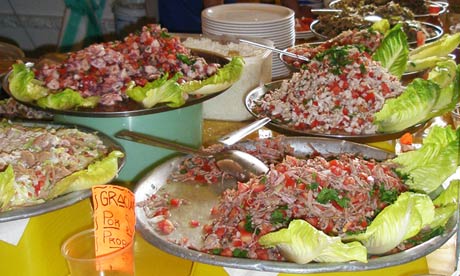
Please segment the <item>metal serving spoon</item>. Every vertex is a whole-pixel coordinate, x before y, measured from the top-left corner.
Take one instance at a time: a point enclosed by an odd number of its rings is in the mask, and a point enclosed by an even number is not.
[[[114,135],[115,137],[135,142],[168,149],[188,154],[197,155],[205,157],[213,157],[216,161],[216,165],[223,171],[235,177],[238,181],[245,182],[250,178],[251,174],[258,175],[266,173],[269,169],[261,160],[245,152],[237,150],[228,150],[216,153],[211,153],[200,150],[174,142],[163,139],[145,134],[127,130],[121,130]]]
[[[240,43],[241,42],[245,43],[261,48],[268,49],[274,52],[275,52],[294,58],[308,62],[310,62],[310,59],[304,56],[293,53],[283,50],[278,49],[274,47],[272,47],[262,44],[251,41],[244,39],[238,39]]]

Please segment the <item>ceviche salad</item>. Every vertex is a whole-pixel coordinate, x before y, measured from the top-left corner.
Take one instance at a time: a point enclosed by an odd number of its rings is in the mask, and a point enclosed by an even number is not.
[[[33,103],[43,108],[62,110],[85,108],[92,108],[98,105],[107,106],[112,106],[118,103],[130,100],[140,103],[144,108],[150,108],[158,104],[163,103],[171,107],[179,107],[185,104],[190,95],[202,95],[218,92],[227,88],[239,79],[243,66],[243,58],[235,57],[222,67],[216,63],[207,63],[204,58],[193,55],[191,50],[182,45],[179,38],[170,35],[165,28],[151,24],[143,27],[141,32],[137,34],[131,34],[122,41],[117,41],[95,44],[76,52],[69,53],[63,63],[57,64],[46,64],[41,68],[34,68],[22,63],[15,64],[9,78],[9,88],[13,97],[22,102]]]
[[[119,159],[125,155],[120,151],[109,148],[95,133],[86,132],[73,128],[46,126],[28,126],[18,123],[13,123],[3,120],[0,125],[0,211],[6,211],[20,207],[38,204],[70,192],[87,189],[94,185],[106,184],[117,176],[119,168]]]
[[[401,131],[452,110],[459,99],[459,88],[458,67],[453,59],[447,56],[460,44],[460,34],[444,36],[439,40],[409,51],[406,37],[399,24],[390,30],[384,21],[375,24],[372,30],[348,31],[333,39],[314,47],[293,48],[293,52],[309,57],[312,61],[305,64],[285,58],[301,70],[290,78],[283,81],[279,88],[268,91],[253,102],[252,111],[260,116],[269,117],[276,123],[298,131],[309,131],[317,133],[363,135],[382,133],[392,133]],[[406,86],[401,82],[401,76],[406,72],[412,72],[430,69],[427,78],[416,78]]]
[[[226,175],[218,170],[213,159],[194,156],[187,157],[172,175],[170,182],[138,204],[150,220],[148,224],[169,241],[191,249],[222,256],[278,261],[289,261],[301,264],[312,262],[346,262],[351,261],[368,262],[369,258],[399,252],[415,246],[443,233],[447,222],[454,216],[457,206],[456,199],[460,181],[445,182],[459,167],[460,129],[456,131],[449,127],[434,126],[424,140],[422,147],[387,160],[378,160],[366,158],[358,153],[344,153],[323,155],[313,150],[309,156],[294,156],[292,149],[283,136],[254,141],[253,147],[237,145],[229,147],[247,151],[268,163],[271,168],[266,174],[252,177],[246,182],[239,182],[221,193],[217,203],[209,212],[209,220],[203,221],[193,219],[184,223],[175,221],[174,211],[180,212],[181,207],[191,203],[168,192],[167,187],[176,182],[187,182],[191,185],[218,185]],[[174,236],[175,231],[183,231],[177,227],[200,227],[202,244],[198,245],[189,241],[197,238]],[[222,150],[222,145],[208,150]]]

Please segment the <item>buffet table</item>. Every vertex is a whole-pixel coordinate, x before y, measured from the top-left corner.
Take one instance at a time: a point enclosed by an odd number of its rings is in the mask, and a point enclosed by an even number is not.
[[[60,248],[65,239],[75,233],[84,229],[92,227],[92,212],[90,199],[86,199],[72,206],[46,214],[30,218],[27,226],[17,246],[12,245],[5,242],[0,242],[0,275],[68,275],[66,263],[60,252]],[[164,252],[147,243],[138,233],[135,242],[135,265],[136,275],[154,275],[199,276],[210,275],[223,276],[228,275],[224,268],[185,260]],[[359,275],[414,275],[426,273],[430,270],[426,258],[421,258],[410,263],[378,270],[355,272],[331,273],[309,274],[312,275],[336,276]],[[203,125],[203,145],[213,144],[217,138],[226,133],[239,128],[248,122],[229,122],[204,120]],[[394,141],[385,141],[373,145],[388,149],[393,146]]]

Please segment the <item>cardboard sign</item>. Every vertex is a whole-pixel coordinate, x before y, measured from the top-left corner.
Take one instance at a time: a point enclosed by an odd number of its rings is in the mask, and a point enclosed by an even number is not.
[[[100,185],[92,187],[93,212],[95,237],[95,252],[98,257],[111,253],[128,246],[132,247],[135,231],[135,205],[134,194],[128,189],[124,187],[112,185]],[[130,261],[132,266],[133,253],[131,250],[131,260],[129,260],[129,256],[125,256],[118,262],[110,264],[114,270],[122,270],[129,269]]]

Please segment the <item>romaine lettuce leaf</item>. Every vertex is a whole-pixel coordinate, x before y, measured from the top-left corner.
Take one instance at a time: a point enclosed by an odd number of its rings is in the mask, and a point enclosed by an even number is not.
[[[445,34],[439,39],[433,42],[427,43],[409,52],[409,60],[417,60],[435,56],[441,57],[445,57],[449,54],[454,51],[456,47],[460,44],[460,33],[453,34]]]
[[[357,260],[363,262],[367,262],[367,255],[366,248],[358,243],[343,244],[339,237],[331,237],[316,229],[307,222],[303,220],[292,220],[288,227],[265,235],[260,238],[259,242],[262,246],[269,247],[278,247],[281,253],[287,260],[302,264],[308,263],[312,261],[323,262],[331,261],[338,262],[344,262],[353,260]]]
[[[37,105],[43,108],[47,108],[59,110],[66,110],[81,107],[86,107],[91,108],[96,106],[99,101],[99,97],[95,96],[88,97],[86,98],[82,97],[80,93],[71,89],[66,89],[61,92],[50,94],[37,100]]]
[[[430,224],[434,218],[434,206],[431,200],[427,195],[409,192],[406,192],[401,194],[395,202],[381,211],[370,224],[364,233],[347,236],[343,240],[357,240],[364,244],[370,254],[382,254],[391,250],[407,239],[417,235],[424,226]]]
[[[460,187],[460,180],[452,180],[449,185],[433,202],[436,206],[443,206],[457,202],[458,195]]]
[[[11,204],[11,201],[15,194],[15,177],[13,169],[11,165],[8,165],[5,171],[1,172],[0,173],[0,211],[3,211],[8,210]]]
[[[13,97],[20,101],[27,102],[32,102],[49,94],[50,90],[43,86],[41,81],[34,79],[35,76],[32,70],[22,63],[17,63],[13,65],[13,70],[8,80],[9,82],[9,89]]]
[[[166,73],[163,77],[145,85],[144,87],[135,87],[130,89],[126,92],[129,97],[138,102],[141,102],[145,108],[150,108],[154,106],[159,103],[165,103],[171,107],[178,107],[183,105],[186,101],[187,95],[182,91],[180,86],[177,81],[181,74],[177,74],[172,78],[168,79],[168,75]]]
[[[453,60],[448,57],[447,57],[430,56],[422,59],[412,60],[408,60],[405,73],[416,72],[421,72],[421,71],[435,67],[437,63],[446,61],[451,60]]]
[[[119,151],[112,151],[104,158],[89,165],[87,169],[76,172],[58,181],[49,192],[47,199],[51,199],[63,194],[79,190],[84,190],[96,185],[106,184],[114,178],[115,178],[118,172],[118,159],[125,155]]]
[[[412,151],[403,153],[390,161],[402,165],[397,168],[398,173],[407,176],[406,184],[412,189],[417,191],[421,191],[425,193],[430,193],[434,191],[456,171],[459,162],[458,159],[460,146],[456,133],[449,127],[442,128],[436,125],[430,132],[426,139],[424,139],[422,147],[416,151]]]
[[[190,95],[194,95],[201,94],[203,95],[215,93],[223,90],[229,87],[239,79],[243,71],[244,63],[243,58],[239,57],[233,57],[232,60],[221,68],[217,70],[216,74],[206,79],[200,81],[200,80],[191,81],[181,85],[182,90]]]
[[[395,132],[403,130],[427,119],[428,114],[429,114],[436,102],[440,93],[440,89],[438,85],[431,81],[420,79],[416,79],[412,82],[411,82],[400,96],[396,98],[386,100],[385,103],[380,111],[374,114],[374,122],[380,132]]]
[[[445,227],[450,218],[454,215],[457,210],[457,205],[456,203],[452,203],[441,207],[436,207],[435,212],[434,220],[427,226],[432,229],[436,229],[440,227]]]
[[[393,27],[385,37],[380,45],[372,56],[373,60],[379,61],[383,67],[387,69],[392,74],[400,78],[406,69],[408,57],[409,49],[407,41],[407,36],[402,29],[402,24],[398,24]]]
[[[460,98],[460,65],[455,67],[455,70],[452,70],[452,62],[443,63],[438,66],[432,71],[434,73],[429,75],[428,79],[433,81],[439,84],[441,88],[440,94],[428,117],[429,118],[433,118],[441,115],[454,109]],[[441,68],[438,72],[437,68]],[[451,81],[449,85],[449,80]]]
[[[372,24],[371,29],[379,32],[385,35],[390,29],[390,24],[388,20],[386,19],[382,19]]]

